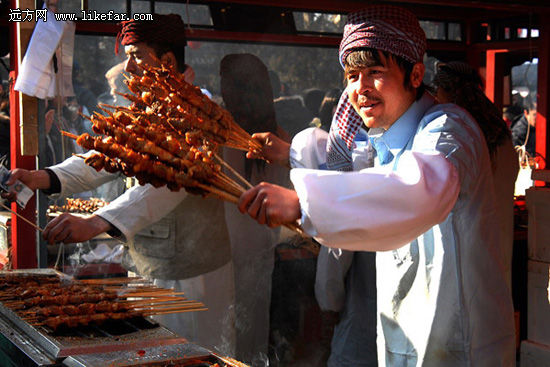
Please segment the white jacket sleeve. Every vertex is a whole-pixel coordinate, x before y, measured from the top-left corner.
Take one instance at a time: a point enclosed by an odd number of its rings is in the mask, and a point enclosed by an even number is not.
[[[188,194],[184,189],[177,192],[170,191],[167,187],[156,188],[149,184],[142,186],[134,186],[109,204],[94,213],[108,221],[120,231],[123,237],[121,240],[126,241],[131,241],[137,232],[149,225],[158,221],[175,209]]]
[[[404,245],[447,217],[456,202],[460,188],[459,178],[456,168],[440,153],[426,153],[407,151],[401,156],[396,170],[388,172],[387,167],[374,167],[355,172],[345,172],[325,171],[296,168],[291,171],[291,179],[298,194],[303,215],[302,228],[324,245],[350,250],[379,251],[393,250]]]
[[[309,128],[303,130],[296,134],[292,141],[289,160],[292,168],[326,168],[326,146],[328,138],[328,133],[320,128]]]
[[[103,184],[119,177],[119,174],[106,172],[105,170],[97,171],[93,168],[85,163],[83,158],[73,156],[58,164],[47,168],[54,172],[60,181],[61,185],[61,190],[58,196],[65,197],[74,194],[94,189]],[[94,153],[92,150],[85,155],[88,155]]]

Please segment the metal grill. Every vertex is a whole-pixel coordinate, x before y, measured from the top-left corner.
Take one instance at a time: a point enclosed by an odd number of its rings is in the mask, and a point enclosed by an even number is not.
[[[32,362],[16,362],[16,367],[29,366],[112,367],[138,366],[159,367],[201,367],[210,366],[216,363],[220,366],[234,366],[233,362],[217,356],[205,348],[189,343],[183,338],[158,324],[148,317],[136,317],[127,319],[107,321],[101,324],[92,324],[76,327],[59,327],[56,331],[49,330],[46,326],[34,325],[24,320],[15,312],[0,302],[0,333],[16,347],[24,356],[23,360]],[[33,269],[21,273],[65,276],[51,269]],[[21,360],[20,355],[16,359]]]

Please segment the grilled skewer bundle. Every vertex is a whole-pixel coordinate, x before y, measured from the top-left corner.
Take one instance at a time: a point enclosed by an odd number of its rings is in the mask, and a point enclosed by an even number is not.
[[[188,142],[206,140],[207,144],[219,144],[247,151],[252,148],[262,148],[259,143],[251,139],[250,135],[240,126],[235,122],[231,114],[202,93],[199,88],[188,83],[184,80],[183,76],[167,66],[153,67],[146,65],[140,65],[144,74],[140,77],[134,77],[126,81],[127,86],[136,96],[122,95],[134,102],[136,106],[143,105],[147,106],[141,115],[151,119],[165,119],[168,124],[176,129],[181,133],[185,133]]]
[[[104,168],[107,172],[120,172],[129,177],[136,177],[141,185],[149,183],[156,187],[166,186],[174,192],[183,188],[194,194],[211,194],[237,204],[239,196],[252,186],[216,154],[216,149],[222,145],[247,151],[261,148],[260,144],[252,139],[250,135],[235,122],[230,113],[203,95],[199,88],[185,82],[181,75],[164,66],[156,68],[144,65],[143,76],[126,80],[129,88],[134,94],[122,94],[134,104],[129,107],[100,106],[106,115],[97,113],[88,118],[92,123],[93,129],[99,136],[84,134],[78,136],[64,132],[63,134],[72,138],[82,147],[99,152],[86,157],[84,162],[99,171]],[[240,183],[221,170],[222,164],[238,179]],[[293,224],[286,226],[302,234],[300,227]]]
[[[125,176],[137,178],[141,185],[149,183],[156,187],[167,186],[170,190],[177,191],[183,187],[189,191],[202,194],[211,193],[234,203],[245,189],[223,173],[220,166],[212,161],[209,157],[210,153],[204,153],[190,146],[185,158],[178,157],[143,139],[136,138],[127,132],[121,133],[115,137],[111,136],[92,136],[86,133],[78,136],[63,132],[63,134],[75,139],[78,144],[86,149],[94,150],[98,152],[85,158],[85,162],[97,170],[104,169],[109,172],[121,171]],[[99,119],[91,119],[95,122]],[[121,143],[126,139],[126,143]]]
[[[110,280],[104,282],[100,280],[61,282],[58,277],[17,276],[11,274],[0,276],[0,287],[2,291],[0,301],[19,315],[24,320],[36,326],[43,325],[54,331],[62,326],[71,327],[93,323],[100,323],[110,320],[119,320],[160,314],[199,311],[206,309],[203,303],[184,299],[180,294],[167,289],[162,289],[148,283],[130,284],[129,278],[124,278],[115,283]]]
[[[194,193],[212,193],[235,203],[245,188],[222,172],[220,164],[215,163],[213,159],[218,159],[219,163],[226,164],[213,152],[222,144],[245,150],[259,147],[258,143],[253,141],[248,133],[238,126],[227,111],[203,95],[198,88],[188,84],[175,73],[165,67],[155,68],[144,66],[144,75],[126,81],[130,88],[136,95],[124,95],[135,103],[129,108],[122,108],[104,105],[100,106],[107,115],[96,114],[88,118],[92,123],[93,129],[99,136],[83,135],[77,136],[64,132],[64,135],[74,138],[82,147],[100,152],[86,157],[86,163],[98,170],[104,169],[109,172],[121,172],[128,177],[136,177],[141,184],[150,183],[157,188],[166,184],[169,189],[176,191],[183,187]]]

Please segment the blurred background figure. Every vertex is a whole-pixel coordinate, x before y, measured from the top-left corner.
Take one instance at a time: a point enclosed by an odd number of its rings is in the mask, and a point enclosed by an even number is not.
[[[76,96],[60,98],[50,100],[46,100],[46,131],[50,136],[54,145],[54,149],[57,150],[55,157],[61,157],[61,159],[57,158],[51,164],[56,164],[67,158],[71,157],[74,154],[80,154],[84,153],[84,149],[77,144],[75,140],[66,137],[56,138],[53,137],[63,130],[78,135],[85,133],[95,135],[92,130],[91,124],[83,115],[89,116],[90,113],[87,107],[80,105],[77,100]]]
[[[318,116],[320,120],[320,128],[328,132],[330,128],[332,121],[333,116],[336,110],[337,105],[339,100],[342,93],[341,89],[334,88],[328,90],[325,94],[321,103],[319,110]]]
[[[5,84],[1,83],[0,84],[0,121],[4,121],[9,120],[9,95],[8,88],[3,85]]]
[[[325,94],[323,90],[316,88],[310,88],[305,90],[302,94],[305,107],[312,113],[314,117],[318,117],[320,106]]]
[[[74,133],[79,135],[85,133],[94,134],[92,128],[92,123],[81,115],[90,116],[91,111],[84,105],[80,105],[76,97],[68,97],[65,99],[65,103],[63,107],[63,116],[66,122],[68,128]]]
[[[84,78],[81,71],[80,65],[76,62],[74,62],[73,67],[73,87],[75,94],[75,98],[78,104],[79,105],[84,107],[91,113],[95,111],[100,112],[99,108],[97,107],[98,99],[96,95],[86,84],[83,80]]]
[[[3,83],[0,83],[0,159],[3,158],[3,163],[9,168],[10,142],[10,128],[9,95],[8,89],[4,87]]]
[[[62,138],[60,130],[57,124],[54,124],[56,110],[52,108],[46,111],[45,118],[45,131],[46,135],[45,140],[46,146],[45,153],[45,157],[40,157],[43,162],[44,166],[49,166],[54,165],[64,160],[62,146]]]
[[[513,104],[503,108],[503,119],[506,123],[509,129],[510,128],[511,129],[516,122],[520,119],[523,114],[523,110],[520,106],[516,104]]]
[[[479,74],[469,65],[463,62],[453,61],[453,62],[437,64],[437,72],[433,82],[437,100],[441,103],[454,103],[468,111],[477,122],[484,135],[490,155],[495,189],[497,200],[497,214],[499,218],[503,261],[506,271],[506,279],[511,290],[511,268],[513,244],[513,221],[514,187],[519,168],[518,158],[513,145],[510,131],[502,118],[502,114],[494,104],[488,99],[483,90],[483,82]]]
[[[234,267],[236,328],[237,334],[236,359],[255,365],[267,366],[270,319],[270,311],[272,276],[274,265],[274,248],[278,240],[279,230],[260,225],[249,217],[241,215],[233,203],[225,203],[225,216],[230,238]],[[267,68],[259,58],[251,54],[228,54],[220,61],[221,93],[226,108],[233,116],[236,122],[250,134],[257,132],[270,132],[280,135],[280,130],[276,121],[272,89]],[[262,160],[252,160],[244,158],[246,153],[228,148],[224,148],[224,159],[253,185],[263,181],[289,186],[289,169],[276,165],[270,165]]]
[[[123,75],[125,60],[115,65],[108,70],[105,74],[105,78],[109,87],[109,91],[103,93],[98,96],[98,102],[111,105],[120,106],[130,106],[130,101],[118,94],[130,93],[124,81],[124,75]]]
[[[280,80],[278,75],[275,71],[271,70],[268,73],[268,80],[271,85],[277,125],[288,134],[287,140],[292,138],[300,131],[308,127],[315,116],[305,105],[301,95],[288,95],[288,88]]]
[[[274,100],[274,104],[277,122],[281,127],[290,137],[291,140],[297,133],[310,126],[309,123],[313,120],[314,116],[305,106],[301,96],[297,95],[290,96],[282,96]]]
[[[512,127],[512,138],[514,146],[519,147],[524,146],[526,151],[530,157],[535,157],[536,131],[536,121],[537,109],[536,102],[528,101],[528,105],[524,109],[521,117]]]
[[[280,79],[278,75],[275,71],[271,70],[268,71],[270,81],[272,88],[273,99],[276,99],[280,97],[282,93],[282,85],[280,81]]]

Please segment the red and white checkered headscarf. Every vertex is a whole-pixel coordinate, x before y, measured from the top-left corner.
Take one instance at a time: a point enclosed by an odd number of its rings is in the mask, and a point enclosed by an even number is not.
[[[415,15],[409,11],[398,7],[386,5],[373,5],[356,12],[349,14],[339,50],[340,63],[344,66],[344,61],[351,51],[358,48],[371,48],[391,53],[413,63],[421,62],[426,49],[426,36]]]
[[[122,26],[117,36],[117,42],[115,46],[115,53],[118,53],[119,41],[122,46],[143,42],[150,44],[169,44],[183,47],[187,45],[185,30],[185,25],[179,14],[158,14],[154,13],[153,20],[147,20],[143,21],[135,20],[124,21],[119,24]]]
[[[363,48],[370,48],[387,52],[413,63],[421,62],[426,49],[426,37],[415,15],[402,8],[386,5],[373,5],[359,11],[349,14],[339,51],[339,57],[342,67],[346,58],[352,51]],[[350,103],[345,89],[336,110],[331,127],[327,147],[327,165],[330,169],[347,171],[352,170],[352,162],[351,155],[354,145],[354,139],[363,122]]]

